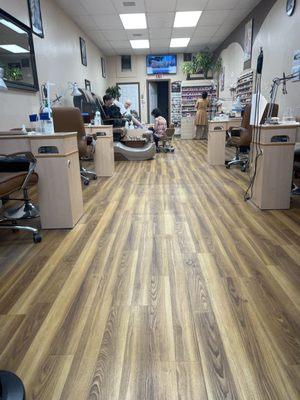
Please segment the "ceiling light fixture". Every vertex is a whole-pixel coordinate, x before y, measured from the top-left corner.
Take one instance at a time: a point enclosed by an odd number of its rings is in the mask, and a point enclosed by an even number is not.
[[[13,44],[11,45],[0,45],[0,48],[2,48],[10,52],[15,53],[29,53],[29,50],[26,49],[20,46]]]
[[[187,47],[189,43],[190,39],[191,38],[171,38],[170,47]]]
[[[145,49],[150,48],[149,42],[148,38],[147,40],[130,40],[131,47],[134,49]]]
[[[202,11],[185,11],[183,12],[176,12],[174,22],[174,26],[175,28],[188,27],[195,27],[197,24],[200,17],[202,13]]]
[[[146,29],[147,27],[146,17],[145,13],[134,13],[132,14],[119,14],[120,17],[125,30],[126,29]]]

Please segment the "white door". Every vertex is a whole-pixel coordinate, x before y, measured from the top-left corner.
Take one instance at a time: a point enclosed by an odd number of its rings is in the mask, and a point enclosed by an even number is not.
[[[158,104],[157,91],[157,83],[155,82],[149,82],[148,91],[149,89],[149,99],[148,110],[149,108],[150,121],[148,122],[153,123],[154,121],[154,117],[150,115],[152,111],[155,107],[156,109]]]

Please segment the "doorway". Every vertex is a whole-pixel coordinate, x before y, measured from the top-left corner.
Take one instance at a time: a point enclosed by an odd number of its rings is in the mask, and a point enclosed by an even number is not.
[[[154,119],[151,115],[152,110],[155,108],[159,108],[161,111],[163,116],[166,120],[169,126],[170,120],[170,80],[149,80],[147,81],[148,115],[148,119],[149,123],[153,123]]]

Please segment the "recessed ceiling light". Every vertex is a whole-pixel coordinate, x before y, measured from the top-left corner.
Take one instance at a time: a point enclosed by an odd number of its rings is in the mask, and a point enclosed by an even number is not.
[[[132,14],[120,14],[120,17],[122,22],[125,29],[145,29],[147,28],[146,17],[145,13],[134,13]]]
[[[202,13],[202,11],[188,11],[184,12],[176,12],[175,17],[174,23],[174,27],[195,27],[197,24],[200,17]]]
[[[190,38],[171,38],[170,47],[187,47],[190,40]]]
[[[10,52],[15,53],[29,53],[29,50],[26,49],[14,44],[12,45],[0,45],[0,47]]]
[[[2,24],[13,30],[18,33],[22,34],[26,34],[26,32],[11,22],[4,19],[1,19],[0,22]]]
[[[148,38],[147,40],[130,40],[131,47],[134,49],[145,49],[150,47]]]

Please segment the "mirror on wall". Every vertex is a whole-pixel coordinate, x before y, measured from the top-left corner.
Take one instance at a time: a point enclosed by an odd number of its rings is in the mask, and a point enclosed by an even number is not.
[[[0,9],[0,65],[4,70],[4,80],[8,88],[20,89],[24,90],[37,91],[39,90],[34,51],[32,35],[30,28]]]

